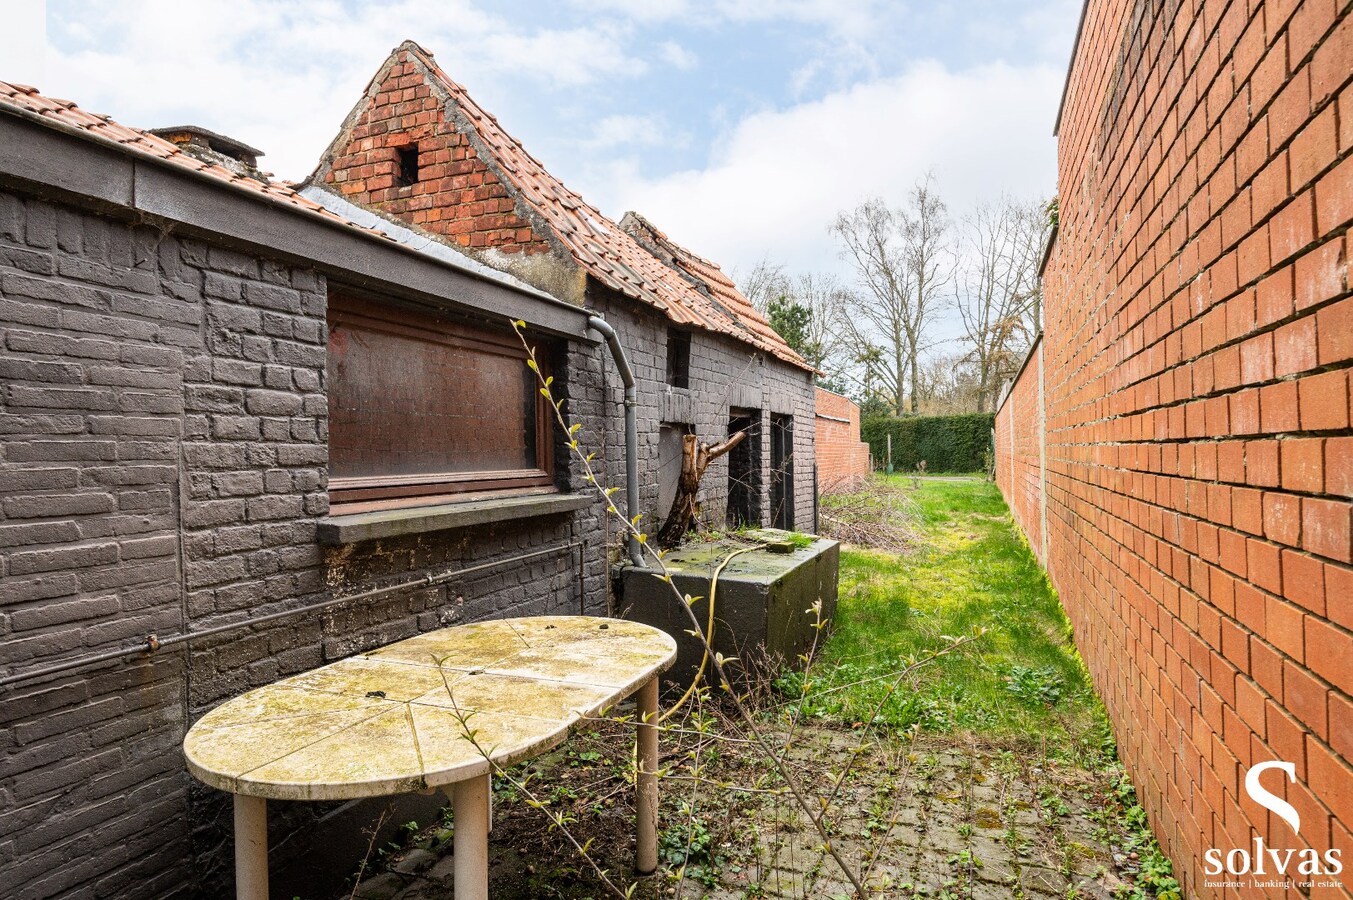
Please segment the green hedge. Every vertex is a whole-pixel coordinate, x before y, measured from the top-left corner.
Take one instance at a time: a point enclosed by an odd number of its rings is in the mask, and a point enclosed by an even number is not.
[[[886,435],[892,435],[892,456],[894,471],[911,472],[920,460],[926,460],[928,472],[976,472],[984,469],[984,453],[990,449],[994,413],[974,413],[947,416],[917,416],[878,418],[864,421],[861,428],[862,438],[869,443],[874,460],[880,468],[886,463]]]

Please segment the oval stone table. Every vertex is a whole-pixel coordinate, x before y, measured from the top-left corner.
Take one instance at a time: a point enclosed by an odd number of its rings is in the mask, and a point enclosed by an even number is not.
[[[574,726],[637,691],[637,870],[645,874],[657,868],[657,676],[675,659],[676,643],[662,631],[635,622],[582,616],[511,618],[434,631],[258,688],[225,703],[203,716],[185,736],[184,751],[190,773],[206,784],[234,794],[237,895],[242,900],[266,900],[268,889],[266,801],[351,799],[444,788],[451,796],[454,819],[454,896],[459,900],[487,900],[490,776],[494,768],[530,758],[562,742]]]

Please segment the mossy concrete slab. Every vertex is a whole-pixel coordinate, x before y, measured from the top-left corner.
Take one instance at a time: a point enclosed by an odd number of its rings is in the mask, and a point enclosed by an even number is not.
[[[572,715],[589,716],[602,712],[613,702],[614,688],[486,672],[459,673],[458,677],[449,677],[445,687],[414,698],[413,704],[476,712],[501,708],[519,710],[522,716],[555,719]]]
[[[317,535],[320,543],[334,546],[456,528],[464,528],[539,516],[567,514],[586,507],[597,501],[595,495],[539,493],[496,497],[480,500],[462,500],[443,504],[380,510],[325,517],[319,521]]]
[[[715,599],[714,648],[727,657],[735,656],[749,665],[792,664],[812,646],[817,618],[811,609],[821,600],[823,621],[830,621],[835,612],[838,586],[839,542],[819,537],[801,547],[803,537],[772,529],[760,529],[743,540],[735,538],[689,544],[667,554],[664,561],[673,584],[666,584],[657,570],[623,565],[618,568],[617,579],[620,607],[625,617],[660,629],[677,637],[679,652],[669,677],[685,685],[694,674],[703,655],[703,644],[689,632],[692,627],[672,589],[698,599],[691,606],[703,629],[708,621],[710,582],[720,562],[755,539],[789,546],[789,553],[758,549],[735,556],[719,575]]]
[[[592,617],[554,616],[503,620],[439,630],[256,689],[213,710],[196,723],[185,738],[184,750],[190,772],[204,783],[232,792],[275,799],[328,800],[400,794],[453,783],[532,756],[561,742],[580,719],[606,709],[670,665],[676,654],[676,642],[662,631],[639,623]]]

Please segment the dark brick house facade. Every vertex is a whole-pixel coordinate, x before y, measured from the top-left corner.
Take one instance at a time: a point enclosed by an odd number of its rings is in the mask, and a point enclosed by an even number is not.
[[[453,623],[516,614],[612,611],[606,570],[619,542],[554,430],[533,431],[527,404],[528,477],[512,469],[490,485],[453,472],[442,489],[400,472],[342,480],[343,500],[336,504],[330,464],[341,419],[346,449],[364,434],[335,406],[335,324],[365,334],[334,315],[351,297],[395,323],[388,334],[435,330],[447,344],[512,358],[510,319],[524,320],[531,340],[547,352],[570,416],[603,451],[609,482],[624,482],[621,393],[613,365],[587,323],[584,301],[617,329],[639,381],[642,505],[648,523],[659,519],[662,425],[723,434],[733,410],[769,428],[772,415],[794,416],[793,524],[811,528],[812,389],[809,372],[733,322],[687,317],[684,343],[670,341],[671,312],[587,281],[584,294],[545,290],[443,248],[415,249],[425,234],[335,213],[289,189],[205,162],[166,142],[26,89],[0,85],[0,545],[0,886],[14,898],[225,895],[231,878],[229,804],[187,776],[179,747],[186,727],[212,706],[253,687],[401,637]],[[323,842],[331,871],[366,848],[360,828],[380,806],[369,804],[288,804],[271,818],[279,897],[317,873],[300,862]],[[722,520],[728,493],[727,469],[709,475],[705,515]],[[684,350],[686,388],[669,385],[668,346]],[[766,440],[748,466],[768,483],[773,441]],[[751,493],[750,516],[770,521],[769,487]],[[503,404],[483,420],[521,415],[521,405]]]
[[[648,523],[663,518],[677,470],[670,451],[687,428],[714,440],[750,422],[758,432],[741,459],[717,462],[703,484],[705,515],[723,521],[730,502],[729,466],[750,468],[747,474],[733,473],[731,491],[735,517],[808,529],[813,528],[814,393],[811,370],[716,266],[677,244],[633,212],[617,224],[556,179],[437,65],[431,53],[407,41],[388,56],[330,144],[303,194],[331,207],[335,195],[460,248],[478,260],[565,300],[599,311],[618,331],[639,377],[642,459],[662,459],[659,476],[644,482],[640,507]],[[619,442],[607,443],[610,471],[623,471]],[[777,444],[790,447],[798,466],[777,466]],[[787,490],[776,491],[776,472],[781,473]],[[618,382],[612,382],[612,401],[620,401]]]

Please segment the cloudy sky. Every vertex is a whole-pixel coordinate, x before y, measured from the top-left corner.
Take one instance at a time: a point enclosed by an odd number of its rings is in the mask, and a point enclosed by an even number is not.
[[[554,173],[613,218],[635,208],[691,248],[743,273],[765,256],[795,270],[846,270],[826,229],[836,212],[875,195],[896,200],[928,169],[955,213],[1003,191],[1021,197],[1047,197],[1055,190],[1055,142],[1051,133],[1079,10],[1079,0],[708,0],[557,0],[535,3],[476,0],[290,0],[284,3],[261,0],[47,0],[45,37],[10,38],[10,52],[0,52],[0,78],[27,82],[138,127],[196,123],[264,149],[263,167],[286,179],[303,179],[388,52],[403,39],[416,39]],[[19,0],[34,21],[41,3]]]

